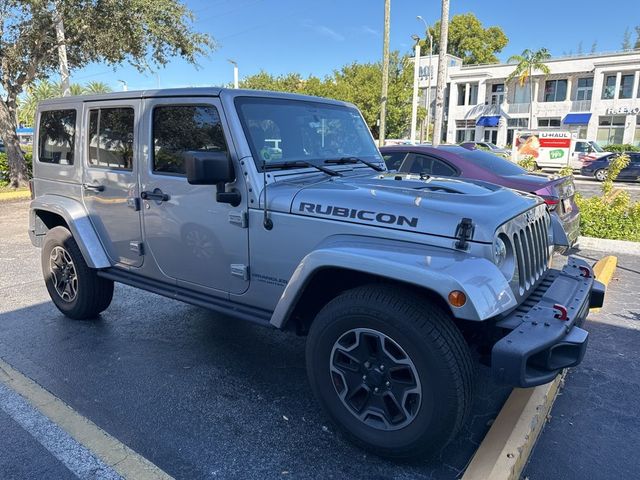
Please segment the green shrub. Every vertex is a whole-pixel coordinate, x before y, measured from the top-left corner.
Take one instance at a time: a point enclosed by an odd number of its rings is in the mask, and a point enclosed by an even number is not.
[[[640,152],[640,147],[629,144],[610,144],[603,147],[604,150],[610,152]]]
[[[573,176],[574,172],[574,168],[569,165],[564,165],[558,172],[558,176],[563,177],[569,176]]]
[[[7,156],[5,152],[0,152],[0,186],[4,186],[8,185],[9,181],[9,169]],[[29,177],[32,178],[32,153],[26,150],[24,155]]]
[[[613,182],[623,168],[627,166],[630,160],[628,155],[619,155],[611,160],[607,173],[607,177],[602,186],[602,195],[590,198],[584,198],[578,193],[575,198],[581,214],[581,234],[586,236],[622,240],[636,241],[640,242],[640,202],[632,202],[628,193],[619,189],[614,189]]]
[[[526,155],[528,156],[525,156],[517,162],[519,166],[530,172],[536,170],[536,162],[533,156],[529,155]]]

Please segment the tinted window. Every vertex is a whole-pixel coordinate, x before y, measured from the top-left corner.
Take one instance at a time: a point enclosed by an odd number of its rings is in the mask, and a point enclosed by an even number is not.
[[[401,152],[393,152],[391,153],[383,153],[383,158],[385,162],[388,169],[391,170],[399,170],[402,163],[407,153]]]
[[[304,161],[320,164],[325,160],[353,156],[378,163],[382,160],[366,125],[357,109],[346,106],[315,102],[274,98],[239,97],[235,101],[242,124],[250,145],[256,166],[261,170],[263,163],[273,163],[285,161]]]
[[[74,160],[76,114],[75,110],[42,111],[40,118],[38,142],[39,153],[38,157],[40,162],[51,163],[65,165],[72,165]]]
[[[452,176],[456,175],[456,171],[451,167],[445,163],[437,159],[425,155],[415,154],[413,157],[413,161],[410,169],[410,173],[421,174],[425,174],[437,176]]]
[[[88,140],[89,144],[88,153],[88,161],[90,166],[131,170],[133,161],[134,131],[134,110],[130,108],[105,108],[90,111],[89,116]]]
[[[185,174],[185,170],[183,154],[188,151],[209,152],[218,152],[227,150],[219,115],[217,110],[214,106],[206,105],[182,105],[178,106],[157,106],[153,112],[153,144],[154,148],[153,161],[153,172],[180,174]]]
[[[498,175],[517,175],[527,173],[527,171],[510,161],[496,155],[492,153],[480,150],[474,150],[456,149],[455,151],[456,155],[464,158]]]

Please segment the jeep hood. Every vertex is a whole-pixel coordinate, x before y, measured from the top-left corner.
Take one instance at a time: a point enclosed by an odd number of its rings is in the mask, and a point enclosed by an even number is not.
[[[454,238],[457,226],[463,218],[471,218],[475,227],[473,241],[492,242],[497,228],[505,222],[541,202],[540,198],[479,181],[463,181],[455,179],[430,177],[421,179],[418,175],[386,173],[379,174],[355,175],[317,179],[318,175],[312,175],[316,179],[279,180],[268,187],[269,208],[278,211],[285,211],[292,214],[408,231]]]

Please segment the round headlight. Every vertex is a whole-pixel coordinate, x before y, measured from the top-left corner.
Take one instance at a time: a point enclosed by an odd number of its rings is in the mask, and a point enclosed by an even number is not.
[[[505,242],[500,237],[496,237],[493,244],[493,252],[494,262],[498,268],[502,268],[505,262],[507,255],[507,248]]]

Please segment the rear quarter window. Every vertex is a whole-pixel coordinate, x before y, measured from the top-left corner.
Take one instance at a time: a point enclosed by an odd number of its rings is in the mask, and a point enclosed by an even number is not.
[[[74,155],[76,131],[76,121],[77,113],[75,109],[70,109],[66,110],[54,110],[41,112],[38,130],[38,160],[43,163],[63,165],[73,165],[74,161]]]

